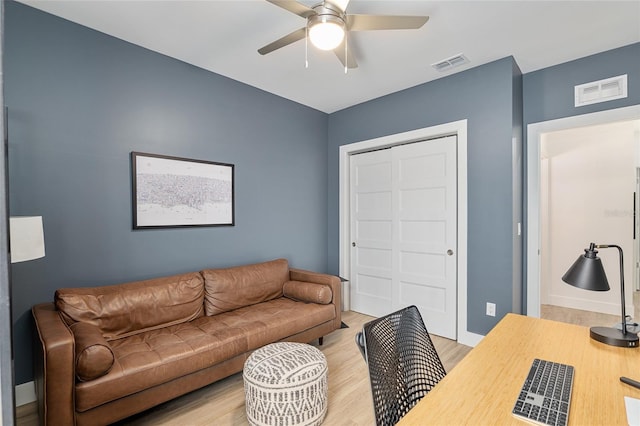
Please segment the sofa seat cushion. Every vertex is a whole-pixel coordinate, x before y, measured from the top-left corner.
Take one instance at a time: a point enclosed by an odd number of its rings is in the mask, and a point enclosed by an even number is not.
[[[303,303],[282,297],[270,301],[232,311],[212,317],[213,318],[220,317],[219,322],[232,329],[240,329],[247,340],[249,350],[254,350],[267,344],[286,339],[288,337],[312,328],[327,321],[331,321],[336,318],[335,306],[310,303]],[[212,322],[211,326],[218,327],[217,322]]]
[[[91,381],[76,383],[76,410],[83,412],[100,405],[152,387],[217,364],[275,341],[281,340],[335,318],[336,313],[333,305],[304,304],[283,297],[210,317],[201,317],[189,322],[149,331],[109,342],[115,356],[115,362],[108,374]]]
[[[166,382],[224,361],[246,351],[248,346],[241,330],[222,327],[212,327],[201,317],[193,321],[150,331],[109,342],[115,357],[115,362],[108,374],[91,381],[76,383],[76,410],[82,412],[103,404]]]

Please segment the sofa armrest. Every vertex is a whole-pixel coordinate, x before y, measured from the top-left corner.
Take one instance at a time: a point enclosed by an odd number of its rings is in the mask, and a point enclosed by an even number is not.
[[[32,309],[32,314],[35,322],[34,367],[36,390],[39,408],[40,424],[49,425],[73,425],[75,409],[74,398],[75,381],[74,360],[75,351],[73,335],[60,316],[53,303],[35,305]]]
[[[298,269],[290,268],[290,281],[301,281],[325,285],[330,287],[332,291],[332,298],[331,305],[333,303],[336,314],[334,321],[334,324],[337,330],[341,327],[341,309],[342,304],[341,299],[342,295],[341,282],[337,276]]]

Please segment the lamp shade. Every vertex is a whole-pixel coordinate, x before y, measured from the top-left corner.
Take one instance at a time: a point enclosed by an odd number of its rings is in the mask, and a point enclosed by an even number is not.
[[[590,327],[590,337],[599,342],[618,347],[635,348],[640,345],[640,339],[636,333],[627,331],[627,319],[625,309],[624,275],[623,256],[623,252],[621,247],[613,244],[603,245],[596,245],[592,242],[589,248],[584,250],[585,254],[579,257],[564,275],[561,279],[571,285],[582,289],[594,291],[606,291],[610,289],[601,259],[597,257],[597,252],[596,248],[617,248],[619,253],[620,263],[620,284],[621,306],[621,321],[620,328],[612,327]]]
[[[309,38],[314,46],[322,50],[332,50],[338,47],[344,39],[345,35],[345,22],[339,17],[332,14],[322,14],[318,15],[315,15],[309,18],[308,23]]]
[[[37,259],[45,256],[45,250],[42,216],[23,216],[21,217],[10,217],[10,245],[11,263],[15,263]]]
[[[598,251],[595,249],[595,245],[591,244],[590,248],[584,250],[585,254],[580,256],[563,276],[562,280],[571,285],[582,289],[594,291],[608,291],[610,288],[601,260],[597,255]]]

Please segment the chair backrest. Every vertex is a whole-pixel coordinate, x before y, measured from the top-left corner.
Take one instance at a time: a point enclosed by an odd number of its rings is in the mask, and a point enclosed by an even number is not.
[[[363,355],[368,366],[376,421],[376,425],[394,425],[423,397],[447,374],[444,368],[418,310],[414,305],[364,324],[362,332],[356,334],[356,342]]]

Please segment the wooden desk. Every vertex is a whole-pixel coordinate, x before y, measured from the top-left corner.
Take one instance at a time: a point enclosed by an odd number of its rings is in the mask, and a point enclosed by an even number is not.
[[[627,425],[624,395],[640,399],[640,390],[619,382],[620,375],[640,381],[640,349],[619,348],[606,345],[590,339],[589,328],[512,314],[508,314],[455,368],[400,421],[398,425],[519,425],[528,424],[510,414],[534,358],[538,358],[573,365],[575,369],[574,381],[568,425]]]

